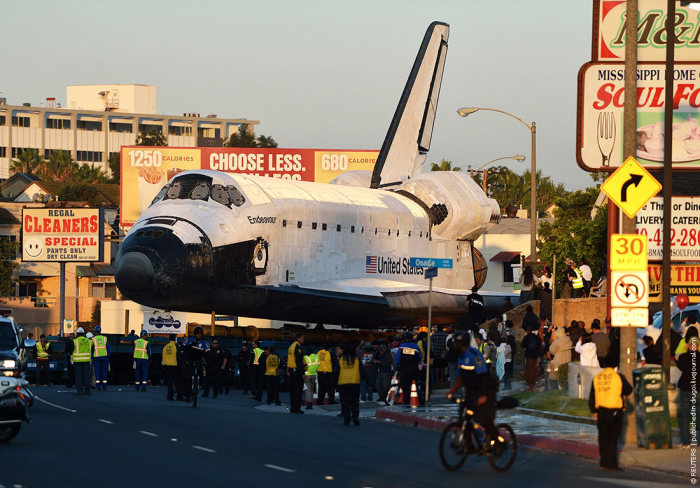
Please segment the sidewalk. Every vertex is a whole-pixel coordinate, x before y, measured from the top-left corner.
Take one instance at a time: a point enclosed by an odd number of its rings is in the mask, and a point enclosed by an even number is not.
[[[561,415],[549,415],[545,412],[535,412],[522,408],[510,410],[498,410],[497,422],[505,422],[513,427],[518,437],[519,444],[534,448],[592,459],[598,460],[597,429],[591,419]],[[435,430],[441,430],[457,417],[457,406],[444,401],[443,395],[436,392],[432,395],[430,407],[386,406],[378,407],[374,417],[407,425]],[[631,446],[624,446],[620,454],[620,465],[657,470],[680,475],[689,475],[691,463],[691,450],[678,448],[650,450]],[[679,445],[677,437],[674,433],[673,446]]]

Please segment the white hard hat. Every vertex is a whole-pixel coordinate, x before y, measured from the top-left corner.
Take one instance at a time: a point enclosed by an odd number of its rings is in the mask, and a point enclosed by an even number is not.
[[[76,331],[76,333],[83,333],[85,332],[83,328],[82,327],[78,327]]]
[[[94,337],[93,333],[92,332],[89,332],[86,334],[86,338],[90,339]]]

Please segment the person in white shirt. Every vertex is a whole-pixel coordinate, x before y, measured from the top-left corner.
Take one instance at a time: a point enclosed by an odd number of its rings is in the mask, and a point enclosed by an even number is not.
[[[585,258],[581,258],[579,262],[579,270],[581,273],[584,283],[584,292],[586,297],[588,296],[591,288],[592,278],[592,272],[590,267],[589,267]]]
[[[597,349],[596,345],[592,340],[591,334],[585,332],[578,341],[575,347],[575,351],[580,354],[580,362],[581,366],[585,366],[600,367],[597,355]]]

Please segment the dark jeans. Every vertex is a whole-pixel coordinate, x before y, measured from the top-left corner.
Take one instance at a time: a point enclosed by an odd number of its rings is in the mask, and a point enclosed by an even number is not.
[[[255,397],[257,401],[261,401],[265,387],[265,378],[264,371],[263,367],[259,366],[254,366],[253,369],[254,386],[253,390]]]
[[[410,367],[403,366],[400,368],[399,379],[399,386],[403,393],[403,403],[407,405],[410,404],[411,389],[413,381],[419,382],[419,371],[417,365],[415,366],[408,366]]]
[[[242,367],[244,368],[239,368],[240,376],[241,388],[246,395],[250,389],[251,391],[250,380],[250,371],[248,367]]]
[[[217,397],[221,387],[223,371],[218,366],[212,366],[211,368],[207,367],[207,372],[205,380],[204,391],[204,396],[208,396],[210,389],[213,388],[213,396]]]
[[[692,396],[691,392],[680,389],[678,389],[677,401],[678,405],[677,415],[680,434],[680,442],[684,445],[690,445],[691,443],[697,443],[698,438],[697,420],[695,432],[691,431],[690,424],[692,419],[691,414],[691,402]]]
[[[338,389],[340,397],[341,408],[341,412],[344,419],[344,423],[348,424],[351,418],[355,421],[359,420],[359,408],[360,384],[344,384],[342,385],[338,385]]]
[[[379,372],[377,376],[376,384],[376,388],[378,395],[378,401],[381,402],[386,401],[388,392],[390,388],[391,384],[392,374],[391,372]]]
[[[49,360],[37,360],[36,381],[34,382],[38,385],[48,384],[50,387],[51,383],[51,378],[49,368]]]
[[[301,410],[303,387],[304,383],[303,381],[302,374],[303,373],[294,371],[295,372],[290,372],[288,379],[290,394],[290,411],[294,412]]]
[[[504,389],[509,391],[512,387],[513,369],[513,361],[509,362],[505,362],[504,367],[504,379],[503,377],[504,385]]]
[[[368,376],[368,380],[361,380],[361,384],[360,391],[362,400],[364,401],[366,400],[371,402],[373,397],[373,391],[374,385],[376,380],[374,376]]]
[[[603,408],[599,408],[597,418],[598,436],[598,440],[600,456],[600,466],[610,468],[617,467],[617,445],[622,430],[623,416],[622,410],[612,410]]]
[[[279,379],[277,375],[266,375],[264,376],[267,393],[267,404],[275,403],[276,404],[280,404],[279,393]]]
[[[135,385],[137,389],[146,390],[148,381],[149,360],[137,358],[135,361],[136,366],[135,373]]]
[[[165,377],[167,384],[167,398],[172,399],[175,391],[177,391],[177,395],[180,399],[182,395],[181,390],[181,384],[177,381],[179,376],[179,368],[176,366],[164,366]]]
[[[318,381],[318,395],[317,404],[322,405],[324,401],[324,398],[327,394],[328,398],[329,404],[335,403],[334,378],[332,372],[319,372],[317,377]]]
[[[534,388],[537,378],[539,371],[539,357],[532,358],[526,358],[525,373],[525,377],[527,384],[530,389]]]
[[[75,362],[73,366],[75,374],[75,380],[76,390],[80,393],[88,393],[90,389],[91,377],[92,372],[91,369],[91,364],[88,360],[87,362]]]
[[[75,371],[73,363],[72,364],[70,360],[68,360],[67,365],[67,373],[68,377],[66,386],[70,388],[72,388],[75,382]]]

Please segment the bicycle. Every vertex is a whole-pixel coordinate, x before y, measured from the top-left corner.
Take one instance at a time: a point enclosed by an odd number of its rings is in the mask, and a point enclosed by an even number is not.
[[[496,424],[495,426],[502,441],[500,444],[493,442],[486,430],[475,422],[473,418],[473,412],[467,408],[463,399],[456,399],[459,406],[459,416],[457,421],[449,424],[442,431],[439,448],[441,462],[446,469],[454,471],[462,467],[469,453],[475,453],[481,456],[485,454],[490,465],[495,471],[504,472],[511,467],[515,459],[517,451],[517,438],[511,426],[504,423]]]
[[[189,364],[192,370],[191,381],[191,399],[193,408],[197,407],[200,385],[200,375],[201,361],[191,361],[187,364]]]

